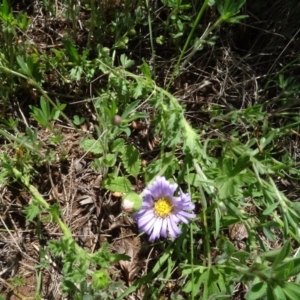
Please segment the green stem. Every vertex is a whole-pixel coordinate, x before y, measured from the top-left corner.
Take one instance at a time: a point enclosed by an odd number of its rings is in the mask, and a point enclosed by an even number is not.
[[[176,65],[168,84],[166,89],[168,90],[179,68],[179,66],[184,55],[185,54],[188,47],[196,29],[205,10],[209,2],[209,0],[205,0],[201,8],[193,25],[193,26],[192,30],[191,30],[182,50],[178,60],[177,61]]]
[[[199,185],[201,197],[202,211],[202,217],[204,230],[205,234],[204,238],[205,242],[205,247],[207,259],[207,267],[211,267],[212,265],[212,261],[210,243],[210,234],[208,226],[206,213],[207,209],[207,203],[205,195],[201,185]],[[201,178],[203,180],[207,180],[206,176],[205,175],[202,171],[196,159],[193,159],[193,161],[194,167],[197,173]],[[204,266],[206,262],[204,258]],[[212,187],[209,188],[212,190]]]
[[[148,18],[149,32],[150,36],[151,52],[153,68],[153,78],[155,78],[156,71],[155,70],[155,51],[154,47],[153,38],[152,25],[151,27],[152,22],[150,13],[149,0],[146,0],[146,3]]]
[[[221,16],[212,26],[207,29],[207,30],[198,41],[194,46],[191,52],[190,52],[185,60],[182,65],[182,67],[183,69],[186,65],[188,63],[195,53],[199,48],[203,42],[213,30],[217,27],[223,22],[223,18]]]
[[[96,25],[95,16],[95,1],[93,0],[91,0],[91,15],[89,30],[88,34],[87,49],[90,50],[91,38],[93,36],[94,28],[95,23]]]
[[[35,187],[30,184],[28,178],[15,168],[12,168],[12,172],[15,178],[18,180],[27,188],[34,198],[39,204],[42,207],[46,210],[49,210],[50,206],[46,201],[41,195]],[[65,238],[71,240],[69,241],[74,242],[76,250],[80,253],[85,254],[85,250],[78,246],[74,240],[72,236],[72,234],[69,228],[60,218],[56,213],[52,214],[53,219],[60,227],[63,233]]]
[[[22,145],[24,146],[31,151],[35,153],[41,157],[41,155],[43,159],[43,154],[31,144],[25,141],[20,138],[16,137],[8,132],[7,132],[4,130],[0,129],[0,135],[1,135],[7,138],[8,140],[17,142],[17,143]]]

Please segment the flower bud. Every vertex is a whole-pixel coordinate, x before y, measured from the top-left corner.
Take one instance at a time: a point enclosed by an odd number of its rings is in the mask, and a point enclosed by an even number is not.
[[[139,195],[133,192],[130,192],[125,195],[122,201],[122,210],[127,213],[135,213],[139,211],[142,205],[142,197]]]
[[[113,124],[116,125],[120,125],[122,121],[122,119],[119,115],[115,115],[113,119]]]
[[[106,271],[104,270],[97,270],[99,271],[95,271],[92,277],[92,286],[93,286],[95,290],[101,290],[107,287],[107,286],[109,282],[109,277]]]

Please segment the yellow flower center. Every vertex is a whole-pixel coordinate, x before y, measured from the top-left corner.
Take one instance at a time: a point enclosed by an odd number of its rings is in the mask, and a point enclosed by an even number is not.
[[[173,207],[172,203],[169,199],[165,198],[161,198],[157,200],[154,205],[154,211],[156,215],[162,218],[169,216],[172,211]]]

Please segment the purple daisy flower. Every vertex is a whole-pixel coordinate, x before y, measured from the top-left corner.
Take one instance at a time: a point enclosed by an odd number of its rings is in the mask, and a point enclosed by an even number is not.
[[[157,176],[155,180],[143,191],[143,201],[141,209],[133,216],[137,223],[140,231],[142,231],[150,235],[149,241],[153,241],[161,237],[165,238],[168,236],[175,238],[182,233],[178,226],[179,222],[189,223],[189,219],[195,218],[196,214],[185,212],[193,210],[195,206],[191,201],[191,196],[180,191],[178,197],[174,197],[174,193],[178,186],[177,184],[171,184],[164,178],[166,177]]]

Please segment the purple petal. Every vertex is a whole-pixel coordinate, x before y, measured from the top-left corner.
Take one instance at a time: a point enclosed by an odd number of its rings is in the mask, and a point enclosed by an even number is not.
[[[190,220],[189,219],[197,218],[196,217],[196,215],[191,213],[183,212],[185,211],[181,211],[176,214],[176,215],[180,220],[186,224],[188,224]]]
[[[139,227],[143,226],[148,223],[151,222],[151,221],[156,219],[156,217],[152,211],[150,211],[148,212],[138,219],[138,223]]]
[[[178,224],[180,221],[180,220],[177,214],[175,213],[171,215],[170,218],[172,218],[173,223],[174,223]]]
[[[175,197],[173,198],[173,202],[175,207],[181,210],[193,210],[195,207],[194,202],[193,204],[190,200],[190,195],[188,194],[181,193],[181,196],[179,197]]]
[[[169,218],[168,219],[168,228],[169,234],[172,238],[176,238],[177,236],[181,234],[181,230],[180,230],[175,222],[174,222],[172,217],[171,217]]]
[[[153,230],[156,220],[154,217],[153,219],[148,222],[144,223],[143,224],[142,226],[139,222],[138,225],[140,230],[148,234],[149,236]]]
[[[157,176],[153,182],[148,188],[154,199],[158,199],[164,196],[168,198],[172,198],[176,189],[177,189],[177,184],[170,184],[164,177],[158,176]]]
[[[149,238],[150,241],[153,241],[159,238],[160,236],[160,234],[162,226],[162,220],[161,218],[157,218],[155,224],[154,224],[152,233],[150,237]]]
[[[146,214],[152,211],[153,213],[153,210],[151,209],[142,207],[138,212],[133,215],[133,217],[136,221],[137,220],[142,217]]]
[[[153,204],[153,198],[151,193],[143,193],[143,203],[146,203],[150,205]]]
[[[168,223],[166,218],[162,220],[161,236],[165,238],[166,238],[168,233],[167,231]]]
[[[151,208],[152,209],[154,205],[153,201],[151,199],[151,202],[147,201],[144,200],[142,206],[142,208],[148,209]]]

